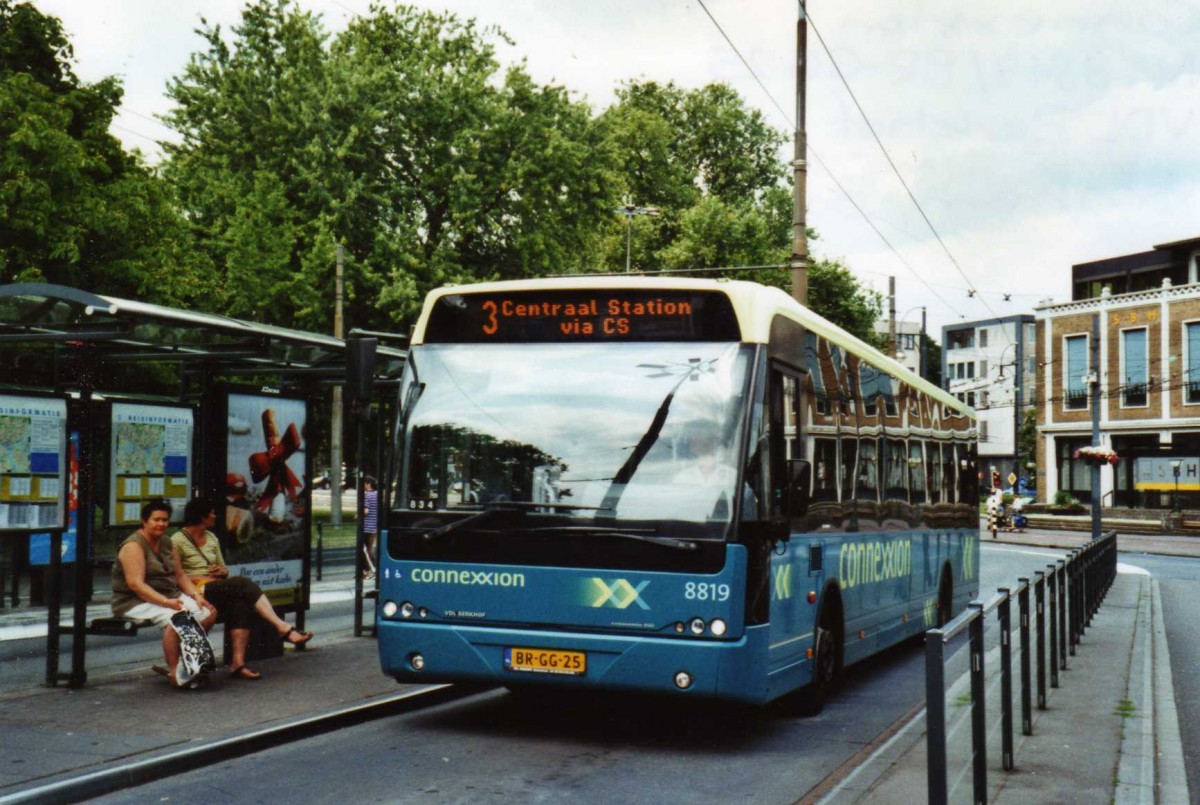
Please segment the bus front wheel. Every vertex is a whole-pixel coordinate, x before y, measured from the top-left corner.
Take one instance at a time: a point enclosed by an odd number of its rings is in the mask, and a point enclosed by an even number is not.
[[[806,686],[782,698],[781,704],[785,714],[799,716],[810,716],[819,714],[830,696],[835,692],[840,682],[842,669],[841,654],[839,650],[840,634],[840,623],[835,623],[833,618],[823,618],[816,631],[812,661],[812,681]]]

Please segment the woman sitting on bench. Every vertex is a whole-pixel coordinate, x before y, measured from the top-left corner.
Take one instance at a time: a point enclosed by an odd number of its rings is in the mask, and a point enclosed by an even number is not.
[[[191,581],[223,615],[231,640],[231,679],[256,680],[262,675],[245,664],[245,655],[250,633],[250,620],[256,612],[276,629],[281,638],[294,645],[304,644],[312,638],[312,633],[299,631],[280,617],[258,585],[248,578],[240,576],[230,577],[217,537],[209,530],[217,521],[216,508],[211,500],[202,497],[189,500],[184,509],[185,526],[171,537],[178,563]]]
[[[206,632],[217,619],[215,605],[210,605],[179,565],[170,540],[164,539],[170,523],[171,505],[163,499],[146,503],[141,510],[142,527],[121,543],[113,569],[112,581],[113,587],[112,609],[114,616],[150,621],[163,629],[163,648],[167,666],[167,675],[176,686],[176,670],[181,654],[180,636],[175,629],[169,627],[171,617],[177,612],[185,610],[192,612]]]

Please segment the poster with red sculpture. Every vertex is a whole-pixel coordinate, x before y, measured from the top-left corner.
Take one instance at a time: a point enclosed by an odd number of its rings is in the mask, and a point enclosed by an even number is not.
[[[306,481],[306,439],[307,409],[305,400],[230,391],[227,396],[227,432],[226,469],[223,486],[224,512],[221,545],[232,574],[253,578],[275,605],[294,605],[297,586],[302,579],[304,554],[309,528],[308,516],[310,493]]]

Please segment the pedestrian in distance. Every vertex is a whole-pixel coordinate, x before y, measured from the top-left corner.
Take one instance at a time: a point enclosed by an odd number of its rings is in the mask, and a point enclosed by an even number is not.
[[[184,526],[171,539],[177,562],[189,579],[224,615],[226,628],[230,630],[230,675],[231,679],[251,681],[260,679],[262,674],[246,665],[245,656],[251,629],[251,620],[256,614],[272,626],[283,640],[294,645],[306,644],[313,636],[311,632],[301,632],[280,617],[258,585],[245,576],[230,576],[218,539],[209,529],[217,522],[216,506],[209,498],[199,497],[188,501],[184,511]]]
[[[1003,513],[1003,492],[998,486],[989,497],[987,501],[988,529],[991,533],[992,539],[996,539],[1000,520]]]
[[[373,579],[377,571],[375,559],[378,536],[378,492],[375,479],[371,476],[363,476],[363,498],[364,502],[362,512],[363,522],[364,544],[363,549],[366,561],[365,579]]]
[[[150,621],[163,630],[162,642],[166,666],[163,670],[173,685],[178,686],[177,668],[181,657],[181,643],[179,633],[170,626],[172,616],[181,611],[191,612],[202,629],[208,631],[216,620],[218,613],[216,606],[208,602],[177,561],[171,540],[165,538],[173,508],[166,500],[155,500],[143,505],[141,512],[141,527],[123,541],[119,547],[112,574],[113,597],[111,605],[114,616]]]

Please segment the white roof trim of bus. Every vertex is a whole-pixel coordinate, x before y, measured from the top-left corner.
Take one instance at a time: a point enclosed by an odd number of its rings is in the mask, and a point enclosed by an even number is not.
[[[867,359],[869,363],[918,389],[957,411],[975,418],[975,412],[945,391],[919,377],[906,367],[797,302],[780,289],[745,281],[632,275],[628,276],[580,275],[569,277],[517,280],[447,286],[430,291],[412,334],[411,345],[422,344],[430,311],[434,303],[443,296],[459,293],[494,293],[524,290],[569,290],[581,286],[589,288],[626,288],[645,289],[648,285],[666,290],[717,290],[728,295],[741,322],[750,324],[742,331],[743,342],[768,343],[771,319],[776,315],[781,315]]]

